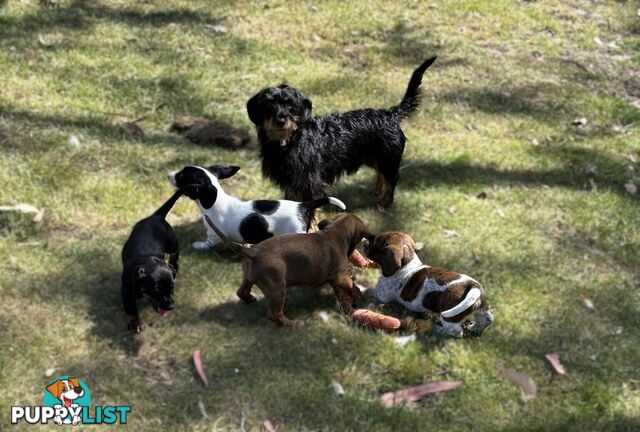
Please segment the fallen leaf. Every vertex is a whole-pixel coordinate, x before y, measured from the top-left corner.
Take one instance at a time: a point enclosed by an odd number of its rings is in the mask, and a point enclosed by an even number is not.
[[[463,381],[436,381],[417,386],[407,388],[396,391],[383,394],[379,399],[384,407],[390,407],[409,402],[415,402],[419,400],[426,394],[433,394],[454,389],[462,385]]]
[[[598,37],[597,36],[593,38],[594,41],[597,45],[602,46],[603,44],[602,40]]]
[[[136,139],[141,140],[145,139],[146,137],[144,132],[137,123],[133,122],[124,122],[119,125],[120,130],[126,134]]]
[[[454,230],[442,229],[442,231],[447,238],[460,237],[460,234]]]
[[[398,347],[402,347],[411,342],[415,341],[416,337],[415,333],[407,336],[399,336],[394,338],[394,341]]]
[[[198,398],[198,402],[197,404],[201,414],[203,418],[208,419],[209,417],[203,402],[200,398]]]
[[[337,380],[333,379],[331,382],[331,384],[334,390],[334,392],[336,395],[341,397],[345,395],[345,392],[342,386]]]
[[[637,192],[637,187],[632,181],[628,181],[624,186],[628,193],[632,194],[636,194]]]
[[[546,358],[552,366],[556,372],[560,375],[564,375],[566,374],[566,370],[564,366],[560,361],[559,356],[559,354],[555,353],[550,353],[545,355]]]
[[[265,420],[263,423],[263,425],[267,431],[268,432],[277,432],[277,427],[274,426],[269,420]]]
[[[59,42],[59,37],[56,37],[56,35],[46,35],[40,34],[36,37],[39,43],[42,47],[47,48],[54,46],[55,44]]]
[[[219,24],[206,24],[203,26],[211,30],[212,30],[217,33],[225,33],[227,32],[227,28],[223,25]]]
[[[207,389],[209,385],[208,380],[204,371],[201,358],[201,351],[200,349],[196,349],[193,353],[193,359],[196,370],[200,378],[204,385]]]
[[[580,127],[582,127],[586,126],[588,122],[586,117],[577,117],[572,121],[572,125]]]
[[[525,374],[511,368],[507,368],[499,363],[495,366],[499,374],[504,378],[510,381],[518,387],[519,387],[523,395],[526,400],[531,400],[535,398],[537,394],[537,386],[533,380]]]
[[[595,311],[595,307],[593,302],[591,301],[592,300],[585,295],[587,294],[581,293],[580,296],[586,308],[592,311]]]
[[[539,146],[539,144],[540,144],[538,139],[533,139],[531,142],[533,146]]]
[[[456,210],[454,206],[447,208],[447,212],[450,214],[454,214]]]

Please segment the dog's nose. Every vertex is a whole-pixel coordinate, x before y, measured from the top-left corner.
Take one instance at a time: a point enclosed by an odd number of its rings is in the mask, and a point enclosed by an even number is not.
[[[283,116],[277,116],[274,121],[277,126],[280,127],[284,126],[286,122],[286,118]]]
[[[76,387],[73,389],[76,394],[79,394],[83,392],[81,391],[83,391],[81,387]]]

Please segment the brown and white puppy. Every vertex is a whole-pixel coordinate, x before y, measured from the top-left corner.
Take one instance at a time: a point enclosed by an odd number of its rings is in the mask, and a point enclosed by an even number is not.
[[[73,402],[84,395],[84,390],[81,386],[77,377],[68,377],[70,378],[57,380],[46,387],[47,391],[60,401],[63,406],[67,408],[71,407],[75,407],[79,406]],[[80,417],[76,415],[71,420],[71,424],[75,426],[80,422]],[[59,425],[63,425],[63,419],[59,416],[54,417],[54,422]]]
[[[429,312],[437,314],[439,318],[436,328],[439,332],[455,337],[463,337],[464,331],[461,322],[472,313],[476,322],[466,329],[469,334],[480,335],[493,321],[493,316],[486,301],[483,287],[475,280],[469,276],[448,270],[423,264],[416,253],[416,245],[413,239],[407,234],[399,232],[385,232],[372,239],[368,239],[369,243],[365,248],[366,255],[380,265],[383,274],[375,288],[366,291],[366,295],[371,296],[384,303],[394,301],[415,312]]]
[[[267,315],[269,319],[279,325],[289,326],[295,324],[283,314],[287,286],[301,286],[318,287],[328,283],[332,286],[342,309],[346,314],[353,306],[354,298],[360,294],[349,274],[349,257],[362,239],[373,237],[363,222],[354,214],[341,214],[323,220],[318,224],[320,231],[307,234],[286,234],[270,238],[250,248],[244,247],[230,241],[205,214],[206,221],[227,246],[240,255],[245,257],[243,265],[243,281],[236,294],[246,303],[256,302],[256,298],[251,294],[251,288],[256,283],[267,300]]]

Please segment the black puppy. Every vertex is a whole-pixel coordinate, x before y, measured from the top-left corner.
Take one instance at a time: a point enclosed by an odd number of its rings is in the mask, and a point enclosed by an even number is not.
[[[178,189],[172,197],[150,216],[136,223],[122,251],[123,270],[122,279],[122,295],[125,312],[132,317],[128,327],[136,333],[142,331],[142,324],[139,317],[136,301],[144,295],[149,298],[156,311],[166,317],[174,307],[173,292],[175,279],[178,271],[179,247],[177,238],[172,228],[165,218],[183,192]],[[165,262],[164,254],[169,254],[169,263]]]
[[[304,201],[327,196],[327,187],[332,184],[342,175],[355,173],[363,164],[374,168],[377,173],[376,195],[379,206],[385,209],[392,204],[395,187],[399,179],[399,168],[406,140],[400,126],[401,121],[411,115],[419,106],[419,88],[424,72],[435,61],[434,57],[427,60],[413,72],[405,95],[400,104],[388,109],[365,109],[333,114],[315,118],[311,116],[312,103],[297,90],[284,84],[262,90],[248,101],[247,108],[250,119],[256,126],[261,149],[263,175],[277,184],[285,194],[285,198]]]

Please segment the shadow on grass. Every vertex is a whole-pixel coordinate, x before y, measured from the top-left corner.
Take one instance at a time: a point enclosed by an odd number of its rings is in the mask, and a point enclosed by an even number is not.
[[[103,21],[119,22],[134,27],[160,27],[172,24],[191,24],[218,23],[221,19],[201,10],[195,11],[183,8],[166,9],[149,11],[130,7],[112,7],[96,2],[89,2],[82,0],[75,0],[67,5],[51,9],[34,8],[33,12],[27,14],[17,19],[12,18],[0,17],[0,37],[6,40],[23,38],[32,39],[34,34],[53,30],[82,30],[95,25]],[[3,0],[0,6],[6,1]]]
[[[421,189],[428,191],[429,186],[454,185],[475,188],[481,188],[488,185],[522,185],[536,187],[560,187],[579,190],[589,190],[592,179],[599,189],[607,189],[638,205],[640,197],[628,193],[624,188],[626,165],[602,152],[582,147],[560,146],[545,146],[535,151],[540,157],[562,162],[564,166],[560,168],[544,169],[507,169],[489,165],[477,165],[463,158],[452,162],[428,161],[408,161],[401,167],[400,180],[396,190]],[[374,177],[373,172],[371,178],[361,182],[339,183],[334,188],[333,194],[347,202],[351,210],[374,206],[373,185]],[[586,168],[591,165],[595,168],[595,174],[589,175]]]

